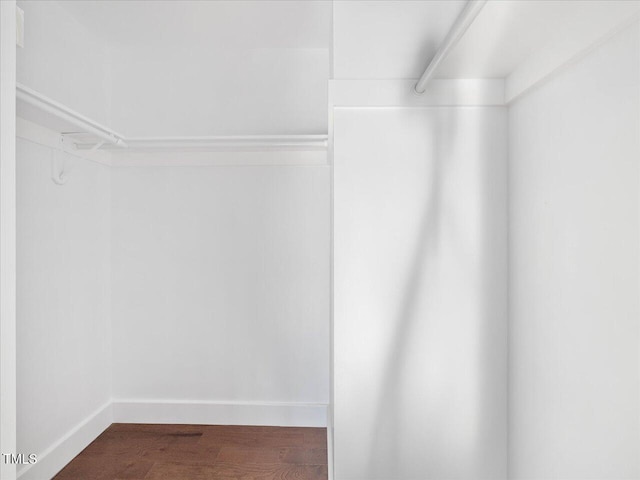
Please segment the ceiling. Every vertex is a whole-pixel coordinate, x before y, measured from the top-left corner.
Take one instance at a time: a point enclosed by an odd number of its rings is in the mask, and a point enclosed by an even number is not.
[[[411,78],[419,77],[426,66],[426,62],[433,56],[466,2],[461,0],[406,1],[388,0],[384,1],[376,0],[368,1],[357,0],[353,1],[336,1],[334,5],[334,78],[345,79],[378,79]]]
[[[63,0],[58,3],[88,29],[116,49],[189,50],[194,58],[202,52],[218,49],[333,49],[334,77],[346,79],[390,79],[419,77],[465,4],[465,0],[296,0],[233,0],[229,1],[103,0]],[[575,30],[596,30],[602,25],[615,24],[617,18],[637,12],[638,0],[493,0],[488,2],[461,42],[443,63],[436,74],[441,78],[505,78],[538,51],[570,40]]]
[[[438,78],[505,78],[533,57],[546,50],[562,51],[562,47],[579,50],[582,42],[604,35],[612,28],[637,14],[640,1],[629,0],[490,0],[486,5],[462,39],[440,66],[436,74]],[[334,7],[334,73],[336,78],[349,79],[407,79],[420,77],[464,5],[465,1],[450,0],[440,1],[404,1],[400,0],[372,1],[353,0],[349,1],[336,0]]]
[[[637,14],[640,2],[633,0],[528,0],[508,1],[492,0],[486,4],[459,44],[439,67],[437,77],[442,78],[506,78],[526,62],[546,51],[559,52],[573,44],[570,49],[579,50],[589,45],[579,45],[592,37],[596,38],[623,22],[626,16],[630,18]]]
[[[307,134],[327,132],[328,79],[414,79],[420,77],[467,1],[463,0],[131,0],[62,0],[24,3],[28,24],[28,47],[20,51],[22,81],[58,100],[68,102],[80,111],[100,112],[113,128],[128,136],[271,134]],[[638,14],[640,0],[490,0],[457,46],[450,53],[435,75],[440,78],[504,78],[505,98],[511,100]],[[70,71],[77,78],[73,88],[67,84]],[[105,108],[87,108],[100,100]],[[76,91],[86,91],[81,102]]]
[[[253,48],[327,48],[331,45],[332,1],[281,1],[240,0],[226,1],[188,1],[138,0],[119,1],[107,0],[66,0],[57,2],[81,23],[113,47],[166,49]]]

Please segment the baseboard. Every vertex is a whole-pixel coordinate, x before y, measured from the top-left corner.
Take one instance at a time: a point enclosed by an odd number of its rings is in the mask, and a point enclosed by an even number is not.
[[[327,440],[328,460],[328,480],[334,480],[334,461],[333,420],[333,408],[330,406],[328,406],[327,411]]]
[[[246,402],[224,402],[115,400],[104,405],[43,452],[37,452],[38,463],[23,466],[17,473],[19,480],[37,480],[50,479],[113,423],[203,424],[285,426],[288,427],[327,427],[327,404]]]
[[[113,400],[113,422],[120,423],[199,424],[220,425],[252,425],[306,427],[327,427],[327,405],[321,404],[288,403],[240,402],[218,402],[143,400]]]
[[[50,479],[105,430],[112,422],[112,405],[110,401],[101,407],[43,452],[37,452],[37,463],[19,469],[17,475],[20,480],[37,480]]]

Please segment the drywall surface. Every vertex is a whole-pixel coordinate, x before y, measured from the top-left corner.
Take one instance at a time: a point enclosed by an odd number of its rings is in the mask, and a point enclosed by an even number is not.
[[[329,49],[226,49],[219,45],[195,52],[191,49],[114,49],[112,71],[113,117],[112,128],[132,137],[163,136],[199,136],[253,134],[321,134],[327,132],[327,82],[329,78]]]
[[[112,60],[113,120],[110,126],[128,136],[195,136],[206,135],[327,133],[327,85],[332,37],[332,1],[226,1],[60,2],[60,6],[109,45]]]
[[[333,47],[334,79],[396,79],[419,78],[464,6],[465,2],[460,0],[410,1],[382,0],[343,0],[333,2],[333,26],[334,42]]]
[[[98,122],[109,125],[109,93],[108,52],[106,44],[80,23],[55,1],[19,1],[17,5],[24,10],[25,24],[25,35],[24,48],[17,48],[17,81],[33,89]]]
[[[25,47],[18,50],[18,81],[35,90],[129,137],[295,134],[322,134],[327,132],[327,82],[330,76],[331,6],[330,2],[61,2],[37,1],[18,2],[25,12]],[[276,30],[285,15],[287,25]],[[224,28],[214,27],[223,22]]]
[[[51,163],[52,149],[21,139],[17,139],[17,314],[17,364],[17,430],[18,452],[41,454],[110,400],[111,386],[110,347],[110,298],[109,171],[107,167],[63,153],[55,153],[69,173],[67,184],[60,186],[51,181]]]
[[[329,166],[210,167],[183,167],[112,167],[112,250],[114,398],[121,401],[264,402],[328,404],[329,372]]]
[[[334,233],[335,304],[334,321],[335,376],[334,407],[334,434],[335,476],[336,480],[481,479],[506,479],[507,364],[506,109],[460,107],[454,108],[339,108],[335,110]]]
[[[15,100],[16,78],[16,52],[14,39],[16,35],[16,5],[15,0],[0,2],[0,103],[1,107],[0,112],[0,426],[0,452],[16,452],[16,360],[16,233],[16,147],[15,143],[16,129],[16,104]],[[14,480],[16,476],[16,465],[3,461],[0,465],[0,478],[7,480]]]
[[[544,85],[515,103],[509,108],[510,264],[510,479],[630,479],[639,477],[638,313],[638,247],[638,185],[640,150],[640,54],[637,24],[618,35]]]

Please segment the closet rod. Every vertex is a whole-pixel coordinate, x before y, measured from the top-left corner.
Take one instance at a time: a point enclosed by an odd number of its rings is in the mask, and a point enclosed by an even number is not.
[[[223,149],[235,148],[244,149],[289,150],[326,150],[329,137],[325,134],[311,135],[246,135],[224,136],[178,137],[134,137],[126,139],[128,149],[132,150],[191,149]],[[103,148],[111,148],[106,144]],[[87,148],[80,145],[79,148]]]
[[[51,114],[59,119],[69,123],[86,133],[92,134],[109,143],[119,147],[127,147],[122,136],[116,133],[71,109],[21,84],[17,84],[16,93],[16,98],[44,112]]]
[[[439,65],[460,40],[483,8],[488,0],[469,0],[455,21],[438,50],[432,59],[424,72],[414,87],[415,93],[422,94],[425,92],[428,82],[432,79]]]

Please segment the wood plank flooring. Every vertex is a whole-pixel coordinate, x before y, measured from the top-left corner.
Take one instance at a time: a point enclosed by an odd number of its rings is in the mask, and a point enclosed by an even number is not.
[[[55,476],[55,480],[292,480],[327,480],[327,455],[326,428],[303,428],[236,426],[124,424],[113,424]]]

